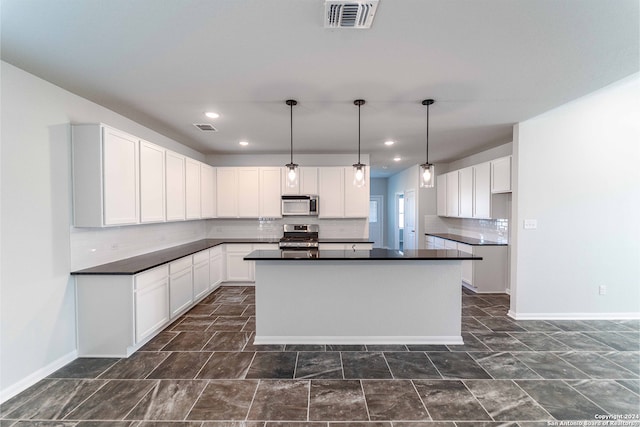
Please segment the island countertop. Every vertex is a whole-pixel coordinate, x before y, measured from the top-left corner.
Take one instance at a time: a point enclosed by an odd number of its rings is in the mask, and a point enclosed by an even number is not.
[[[366,261],[375,261],[404,260],[408,261],[427,260],[482,260],[482,257],[456,250],[434,249],[407,250],[403,251],[396,250],[375,248],[370,250],[329,250],[307,251],[255,250],[246,256],[243,260],[254,261],[351,261],[355,260]]]

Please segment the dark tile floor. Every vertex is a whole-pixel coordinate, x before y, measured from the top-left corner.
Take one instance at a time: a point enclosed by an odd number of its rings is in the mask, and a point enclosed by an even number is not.
[[[507,317],[509,296],[463,294],[463,346],[425,345],[365,345],[256,346],[251,343],[256,324],[253,287],[221,287],[128,359],[78,359],[2,405],[0,427],[53,426],[219,427],[226,426],[269,427],[286,426],[337,427],[349,425],[366,427],[511,426],[531,427],[553,425],[554,420],[596,420],[599,415],[629,415],[640,426],[640,321],[515,321]]]

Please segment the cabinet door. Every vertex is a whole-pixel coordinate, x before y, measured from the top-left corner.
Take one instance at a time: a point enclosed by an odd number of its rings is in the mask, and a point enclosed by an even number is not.
[[[173,318],[180,314],[190,306],[193,301],[193,274],[191,266],[187,268],[170,275],[169,283],[170,297],[170,304],[171,318]]]
[[[209,276],[210,280],[210,284],[209,289],[215,289],[219,284],[223,282],[224,278],[223,256],[220,254],[213,256],[210,260],[209,268],[210,274]]]
[[[474,171],[474,187],[473,196],[474,194],[473,215],[474,218],[491,218],[491,208],[490,167],[490,163],[486,162],[473,167]]]
[[[473,287],[473,261],[467,260],[462,262],[462,281],[468,285]],[[473,255],[473,247],[465,244],[457,243],[457,250],[468,253]]]
[[[140,214],[142,223],[155,222],[161,222],[165,220],[165,149],[145,141],[140,141]]]
[[[454,217],[459,216],[459,180],[458,171],[455,171],[447,173],[446,198],[447,216]]]
[[[137,344],[150,336],[170,320],[169,309],[169,288],[167,267],[163,266],[135,276],[135,299],[134,303],[135,307],[135,340]]]
[[[323,167],[319,169],[319,218],[340,218],[344,217],[344,168],[340,167]]]
[[[508,156],[491,161],[492,176],[491,181],[491,189],[492,193],[498,193],[511,192],[511,166],[512,156]]]
[[[166,215],[167,221],[172,221],[185,220],[185,156],[170,151],[166,151],[165,162],[166,160]]]
[[[200,179],[200,162],[187,157],[186,162],[185,184],[186,182],[186,219],[199,219],[201,216],[201,203],[200,196],[201,198]]]
[[[369,167],[366,168],[366,185],[357,188],[353,183],[354,179],[354,172],[352,167],[344,167],[344,216],[354,218],[368,218],[369,214],[369,192],[370,188],[369,183]]]
[[[465,218],[471,218],[473,215],[473,167],[468,167],[463,169],[459,170],[459,198],[460,202],[459,209],[459,216]]]
[[[104,126],[103,131],[103,174],[104,196],[104,225],[138,224],[139,212],[139,198],[138,181],[139,173],[138,150],[138,139],[132,136]]]
[[[200,166],[200,186],[201,192],[200,196],[201,204],[201,218],[211,218],[215,217],[216,211],[215,206],[216,196],[215,198],[216,187],[215,183],[216,179],[215,169],[208,165],[201,163]]]
[[[251,249],[241,252],[227,252],[227,281],[253,281],[253,263],[249,261],[245,261],[244,257],[250,253]]]
[[[193,266],[193,300],[196,301],[205,296],[210,288],[210,270],[208,250],[206,254],[206,260],[199,262]]]
[[[259,217],[276,218],[282,217],[281,212],[281,168],[277,167],[272,168],[260,168],[259,197]]]
[[[447,192],[447,180],[446,182],[447,174],[436,176],[437,205],[437,215],[442,216],[447,216],[447,206],[446,202]]]
[[[318,195],[318,167],[300,167],[300,174],[299,185],[300,193],[298,194],[313,195]]]
[[[244,168],[238,168],[238,217],[243,218],[258,218],[260,215],[259,210],[260,206],[260,202],[259,172],[258,168]]]
[[[217,217],[221,218],[236,218],[238,215],[238,201],[237,168],[217,168],[216,174],[217,178],[216,183]]]

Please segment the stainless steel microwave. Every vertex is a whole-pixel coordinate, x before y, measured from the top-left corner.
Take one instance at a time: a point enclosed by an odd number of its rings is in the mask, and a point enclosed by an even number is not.
[[[314,195],[282,195],[282,216],[317,216],[319,212],[319,203],[318,196]]]

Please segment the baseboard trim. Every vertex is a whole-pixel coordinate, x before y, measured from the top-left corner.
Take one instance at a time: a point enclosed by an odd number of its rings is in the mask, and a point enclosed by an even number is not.
[[[11,398],[22,392],[46,377],[79,357],[77,350],[75,350],[61,357],[47,365],[41,368],[19,381],[7,387],[0,390],[0,403],[4,403]]]
[[[517,313],[510,309],[507,314],[510,317],[516,320],[619,320],[640,319],[640,313],[635,312],[607,313]]]
[[[345,345],[377,345],[412,344],[447,345],[460,345],[464,344],[461,336],[264,336],[256,335],[254,341],[254,345],[281,345],[285,344],[308,345],[322,345],[326,344]]]

